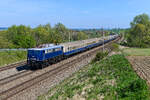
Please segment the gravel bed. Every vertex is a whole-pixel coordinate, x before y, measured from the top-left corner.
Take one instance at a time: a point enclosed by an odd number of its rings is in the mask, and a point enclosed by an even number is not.
[[[42,81],[39,83],[21,92],[10,98],[8,99],[11,100],[33,100],[37,99],[37,95],[38,96],[47,92],[48,92],[49,89],[53,86],[57,84],[71,75],[75,72],[79,70],[81,68],[88,64],[91,60],[92,59],[95,57],[96,51],[92,56],[84,57],[86,58],[77,63],[73,65],[69,68],[68,69],[55,74],[54,76],[53,74],[53,77],[48,78],[43,81]],[[102,49],[102,47],[98,47],[99,48],[96,48],[87,52],[86,52],[82,54],[80,54],[74,57],[68,59],[70,59],[77,57],[80,57],[82,55],[87,53],[87,54],[92,51],[98,50],[100,48]],[[68,60],[67,60],[67,62],[71,62]]]
[[[20,73],[23,73],[21,72],[25,71],[25,69],[26,65],[25,67],[26,63],[25,61],[21,61],[21,62],[14,63],[6,66],[4,67],[0,67],[0,77],[1,75],[0,80],[7,77]],[[23,69],[24,67],[24,71]]]
[[[21,73],[26,70],[19,71],[15,68],[11,68],[13,69],[8,69],[1,72],[0,73],[0,80],[5,78],[16,74]]]
[[[24,71],[13,75],[2,79],[0,81],[0,86],[3,84],[5,84],[14,80],[18,78],[22,77],[26,75],[28,75],[34,72],[32,71],[26,70],[28,71]]]

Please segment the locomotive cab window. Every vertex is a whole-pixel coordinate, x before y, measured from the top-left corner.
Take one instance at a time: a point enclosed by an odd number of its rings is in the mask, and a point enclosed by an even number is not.
[[[50,53],[54,51],[52,49],[48,49],[44,51],[46,52],[44,53]]]

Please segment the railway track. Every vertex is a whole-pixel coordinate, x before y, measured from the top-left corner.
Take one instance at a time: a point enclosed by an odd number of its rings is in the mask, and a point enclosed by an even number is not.
[[[29,75],[33,73],[33,71],[25,70],[27,71],[24,71],[20,73],[15,74],[4,78],[2,79],[0,79],[0,88],[1,86],[6,84],[19,78],[21,78],[27,75]]]
[[[6,70],[17,67],[26,65],[26,61],[21,61],[23,62],[13,63],[15,64],[10,64],[6,66],[2,67],[0,67],[0,72],[4,71],[5,70]]]
[[[3,96],[5,100],[6,99],[20,92],[20,91],[24,91],[23,90],[32,86],[35,84],[37,84],[37,83],[42,81],[47,78],[52,77],[57,73],[64,70],[68,69],[72,65],[78,62],[84,58],[85,57],[87,56],[83,56],[79,58],[72,61],[71,63],[69,62],[54,69],[41,75],[34,78],[21,84],[14,87],[8,90],[1,93],[0,95],[2,98]]]
[[[92,55],[96,53],[95,52],[99,50],[99,49],[94,50],[86,51],[89,52],[83,55],[81,53],[81,55],[76,57],[70,61],[65,61],[67,62],[47,72],[35,77],[30,79],[30,80],[24,82],[9,89],[0,93],[0,99],[5,100],[13,96],[26,89],[33,86],[34,85],[48,78],[53,78],[51,77],[55,76],[55,74],[63,71],[68,69],[72,67],[72,65],[73,65],[83,60],[83,59]],[[11,81],[12,80],[19,78],[23,77],[22,76],[18,74],[18,77],[14,76],[16,77],[14,79],[10,77],[8,77],[9,80],[1,83],[1,85],[6,84],[6,83]],[[107,46],[105,47],[109,46],[110,43],[104,45]],[[22,74],[23,76],[28,74],[26,72],[24,75]],[[7,80],[7,78],[5,79],[3,80]],[[115,41],[117,41],[116,39]],[[97,48],[99,48],[98,46]]]

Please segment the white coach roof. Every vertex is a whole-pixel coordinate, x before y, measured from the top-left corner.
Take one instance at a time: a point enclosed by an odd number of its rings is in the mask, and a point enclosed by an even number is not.
[[[53,46],[45,48],[31,48],[27,50],[45,50],[49,49],[60,48],[64,46],[58,45],[54,46]]]

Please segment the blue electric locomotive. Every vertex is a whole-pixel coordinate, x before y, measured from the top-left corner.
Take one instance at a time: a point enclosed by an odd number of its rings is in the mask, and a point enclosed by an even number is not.
[[[52,47],[44,48],[34,48],[28,49],[27,64],[32,68],[43,68],[43,67],[56,62],[57,61],[61,60],[63,57],[63,46],[50,46]]]
[[[36,48],[28,49],[27,63],[31,68],[35,68],[37,69],[42,68],[51,64],[59,61],[63,59],[81,52],[83,52],[87,50],[91,49],[95,47],[101,46],[103,43],[103,41],[99,41],[98,43],[94,43],[80,48],[75,49],[65,52],[63,50],[63,46],[53,46],[45,48]],[[111,36],[111,38],[107,40],[104,40],[104,44],[116,39],[119,36],[117,35],[113,35],[115,36]]]

